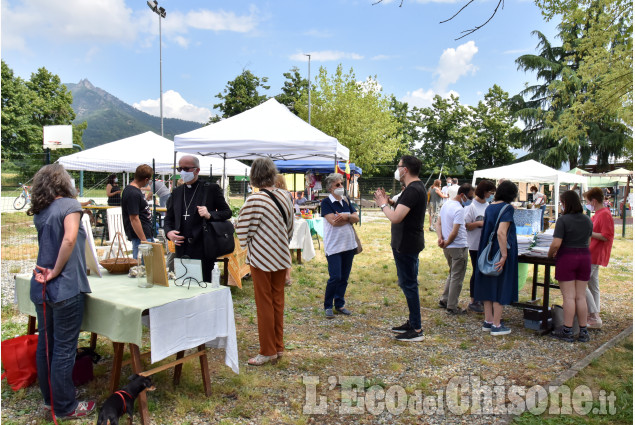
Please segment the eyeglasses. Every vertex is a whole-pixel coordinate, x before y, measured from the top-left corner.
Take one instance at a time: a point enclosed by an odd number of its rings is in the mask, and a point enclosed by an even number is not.
[[[187,172],[192,171],[197,169],[197,167],[177,167],[177,171],[182,172],[180,171],[185,171]]]

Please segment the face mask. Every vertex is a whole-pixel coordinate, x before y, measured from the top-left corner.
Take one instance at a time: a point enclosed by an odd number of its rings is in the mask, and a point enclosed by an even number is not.
[[[395,171],[394,173],[394,177],[397,181],[401,181],[400,180],[402,176],[400,173],[400,168],[402,167],[398,167]]]
[[[180,174],[181,179],[186,183],[190,182],[190,181],[194,180],[194,173],[192,172],[181,171]]]
[[[341,196],[340,197],[344,195],[344,189],[343,187],[339,187],[335,189],[334,190],[334,195],[339,196]]]
[[[464,201],[462,199],[461,203],[464,208],[465,207],[469,206],[472,202],[472,199],[466,198],[468,199]]]
[[[491,203],[494,199],[494,195],[491,195],[485,200],[489,203]]]
[[[114,179],[114,181],[113,179],[114,183],[118,183],[118,179]]]
[[[587,209],[588,210],[592,212],[594,211],[594,206],[591,204],[585,204],[585,206]]]

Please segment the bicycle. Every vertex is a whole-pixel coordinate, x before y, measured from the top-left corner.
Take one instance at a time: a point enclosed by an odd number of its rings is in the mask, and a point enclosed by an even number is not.
[[[21,183],[19,183],[20,187],[21,187],[22,191],[16,198],[13,203],[14,209],[16,210],[20,210],[24,208],[27,204],[31,202],[29,189],[31,188]]]

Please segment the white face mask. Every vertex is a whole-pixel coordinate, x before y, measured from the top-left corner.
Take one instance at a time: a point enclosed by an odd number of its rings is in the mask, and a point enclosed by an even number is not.
[[[594,206],[591,204],[587,203],[585,206],[587,209],[588,210],[592,212],[594,211]]]
[[[114,183],[118,183],[118,179],[114,179],[114,181],[113,179]]]
[[[343,187],[339,187],[335,189],[334,188],[333,194],[337,196],[341,196],[340,197],[344,195],[344,189]]]
[[[183,171],[180,172],[180,176],[182,180],[186,183],[190,182],[190,181],[194,180],[194,176],[195,177],[193,172],[188,172],[183,170]]]
[[[398,181],[401,181],[402,174],[400,172],[400,168],[402,168],[403,167],[399,167],[395,170],[394,174],[394,178]]]

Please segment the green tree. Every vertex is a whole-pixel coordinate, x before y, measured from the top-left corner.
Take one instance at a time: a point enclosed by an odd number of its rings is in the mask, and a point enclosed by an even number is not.
[[[534,32],[539,38],[539,55],[523,55],[516,60],[520,70],[536,72],[540,83],[526,88],[514,100],[516,114],[527,124],[520,137],[523,146],[529,149],[533,157],[551,166],[558,168],[566,161],[571,168],[588,162],[591,156],[596,156],[599,167],[606,167],[610,157],[618,157],[625,154],[632,145],[632,132],[616,112],[609,109],[603,112],[585,114],[580,112],[585,110],[587,102],[593,102],[593,87],[580,76],[579,70],[584,65],[586,58],[585,50],[579,48],[595,21],[591,20],[582,24],[566,21],[559,26],[559,37],[563,42],[563,46],[553,46],[542,33]]]
[[[299,115],[295,107],[296,102],[300,101],[301,97],[303,93],[308,93],[308,79],[302,78],[298,67],[293,67],[290,71],[283,74],[286,79],[282,88],[282,93],[276,96],[275,97],[278,102],[288,107],[294,114]]]
[[[520,143],[513,137],[522,131],[514,125],[516,120],[512,112],[508,93],[502,90],[498,85],[494,85],[476,107],[470,107],[472,111],[472,121],[474,130],[473,147],[470,156],[476,169],[488,168],[505,165],[513,161],[515,157],[511,150],[513,148],[520,148]]]
[[[215,96],[223,101],[213,106],[222,112],[222,118],[229,118],[257,106],[267,100],[267,96],[259,93],[260,88],[267,90],[271,87],[264,84],[268,81],[268,77],[264,77],[260,78],[256,76],[250,70],[242,70],[244,71],[233,80],[228,82],[222,93],[219,93]],[[210,123],[215,118],[211,117]]]
[[[451,95],[448,99],[435,95],[432,106],[422,109],[414,108],[412,115],[418,126],[420,147],[416,151],[417,156],[422,160],[422,172],[440,172],[442,167],[444,172],[452,175],[457,174],[463,174],[466,170],[473,169],[475,163],[470,157],[473,141],[473,130],[470,125],[470,109],[460,104],[457,96]]]
[[[21,78],[15,76],[13,72],[4,61],[1,62],[2,70],[1,90],[2,104],[1,131],[2,159],[22,157],[25,153],[37,152],[38,146],[41,152],[42,140],[42,129],[33,122],[33,105],[35,101],[35,95]]]
[[[376,79],[369,78],[364,82],[358,82],[352,69],[345,75],[340,64],[333,75],[329,76],[325,68],[321,67],[316,78],[316,84],[311,86],[311,124],[325,133],[334,137],[345,146],[349,148],[351,160],[363,169],[365,174],[376,172],[376,165],[392,161],[400,145],[398,134],[398,124],[390,109],[390,100],[383,96]],[[300,101],[294,106],[302,119],[308,119],[308,94],[303,94]]]
[[[397,136],[400,142],[400,146],[397,155],[397,160],[404,155],[412,154],[415,148],[415,143],[418,139],[417,127],[411,116],[411,112],[406,102],[400,102],[394,95],[390,95],[390,110],[398,125]]]
[[[15,76],[12,70],[2,60],[2,157],[17,159],[31,153],[38,153],[43,152],[42,143],[42,127],[49,125],[71,125],[75,118],[75,114],[72,108],[72,94],[61,82],[60,78],[56,75],[43,68],[32,74],[30,80],[25,81]],[[83,147],[82,138],[83,130],[88,126],[84,123],[73,126],[73,142]],[[55,150],[55,157],[73,153],[72,149]]]

